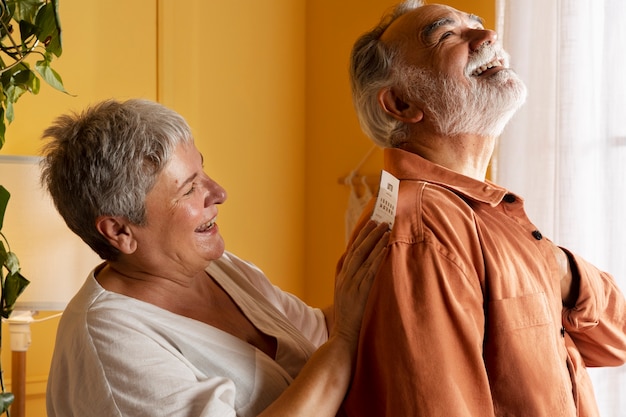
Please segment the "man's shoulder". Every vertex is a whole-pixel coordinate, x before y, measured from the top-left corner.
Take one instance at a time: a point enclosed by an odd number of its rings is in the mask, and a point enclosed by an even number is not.
[[[463,213],[468,214],[473,211],[467,197],[457,190],[444,184],[422,180],[416,180],[412,181],[403,181],[400,189],[398,207],[410,208],[414,206],[421,211],[438,213],[449,210],[453,210],[451,214],[455,213],[459,214]]]
[[[422,241],[456,242],[463,245],[469,240],[474,240],[477,230],[475,213],[470,203],[463,195],[444,185],[426,181],[417,180],[403,182],[400,191],[396,214],[396,219],[395,223],[396,235],[402,241],[408,239],[413,242]]]

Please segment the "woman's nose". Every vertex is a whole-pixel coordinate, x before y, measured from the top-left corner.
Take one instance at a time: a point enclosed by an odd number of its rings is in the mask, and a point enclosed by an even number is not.
[[[470,47],[473,52],[478,50],[484,46],[485,44],[489,45],[495,43],[497,39],[497,34],[495,31],[487,29],[472,29],[472,39],[470,43]]]
[[[206,198],[208,205],[215,204],[220,204],[224,203],[227,197],[227,191],[222,187],[215,181],[207,177],[205,186],[208,192]]]

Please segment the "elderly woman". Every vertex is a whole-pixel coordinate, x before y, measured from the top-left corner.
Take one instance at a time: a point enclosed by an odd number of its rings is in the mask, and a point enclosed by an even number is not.
[[[105,260],[93,270],[65,311],[59,325],[47,392],[48,416],[134,416],[334,416],[346,392],[351,375],[362,313],[372,279],[386,250],[387,226],[370,224],[355,243],[342,270],[338,272],[334,307],[335,323],[328,331],[324,314],[272,285],[259,269],[226,251],[216,221],[218,207],[226,198],[226,191],[204,173],[202,156],[195,146],[189,127],[181,116],[157,103],[143,100],[130,100],[125,102],[105,101],[78,115],[62,115],[43,135],[52,139],[44,148],[42,178],[66,224]]]

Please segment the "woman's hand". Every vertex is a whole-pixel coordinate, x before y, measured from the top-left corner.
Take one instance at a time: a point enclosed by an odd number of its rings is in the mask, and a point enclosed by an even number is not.
[[[386,248],[389,238],[388,226],[385,222],[378,225],[370,220],[363,228],[347,251],[340,270],[337,274],[335,286],[334,323],[331,327],[330,337],[340,337],[350,344],[352,349],[356,351],[361,322],[370,289],[379,267],[387,252]]]
[[[315,352],[291,384],[276,401],[269,406],[259,417],[287,416],[292,417],[334,417],[339,409],[350,383],[362,317],[372,282],[386,253],[386,247],[389,237],[387,224],[377,225],[370,221],[364,227],[348,250],[341,267],[336,276],[335,295],[335,325],[331,331],[329,340]]]

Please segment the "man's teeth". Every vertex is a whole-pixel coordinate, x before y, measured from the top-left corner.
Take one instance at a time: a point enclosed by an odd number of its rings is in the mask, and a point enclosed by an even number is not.
[[[499,66],[502,66],[502,62],[498,59],[496,59],[486,64],[482,65],[473,71],[472,74],[474,76],[478,76],[488,69]]]
[[[196,232],[203,232],[211,228],[215,225],[215,218],[202,225],[196,229]]]

